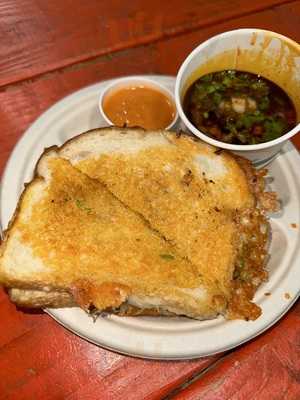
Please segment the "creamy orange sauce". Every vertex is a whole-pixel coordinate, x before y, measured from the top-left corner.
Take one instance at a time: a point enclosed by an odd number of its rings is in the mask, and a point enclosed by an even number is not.
[[[124,126],[132,127],[133,126],[138,126],[147,129],[163,129],[170,125],[176,114],[174,102],[166,95],[160,91],[144,85],[137,85],[135,86],[129,86],[114,90],[106,95],[103,102],[103,109],[106,115],[114,125],[123,127]]]

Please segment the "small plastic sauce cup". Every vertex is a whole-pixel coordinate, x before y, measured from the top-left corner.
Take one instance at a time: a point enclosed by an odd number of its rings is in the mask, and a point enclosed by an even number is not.
[[[99,101],[99,107],[101,115],[109,125],[133,127],[139,126],[145,129],[157,130],[162,129],[168,130],[174,126],[178,117],[173,94],[167,89],[161,85],[150,79],[135,77],[119,78],[112,83],[101,93]]]

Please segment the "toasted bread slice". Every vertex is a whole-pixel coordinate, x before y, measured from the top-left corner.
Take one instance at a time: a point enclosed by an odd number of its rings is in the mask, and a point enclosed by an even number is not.
[[[26,289],[12,288],[8,290],[10,299],[20,307],[29,308],[57,308],[74,307],[77,305],[74,300],[73,296],[69,293],[65,291],[43,290],[32,290]],[[111,309],[105,310],[121,316],[158,316],[163,315],[170,316],[174,316],[175,314],[159,308],[158,307],[150,308],[141,308],[133,306],[127,302],[122,304],[119,308],[113,310]],[[97,316],[103,312],[92,307],[91,307],[87,311],[93,316]]]
[[[198,268],[199,273],[209,276],[216,282],[224,296],[230,296],[231,284],[239,238],[234,217],[238,211],[255,207],[255,200],[243,171],[233,157],[225,153],[216,153],[216,149],[201,142],[196,141],[185,135],[177,136],[173,133],[164,132],[145,132],[141,130],[101,129],[80,136],[64,145],[58,154],[67,159],[77,168],[89,176],[102,182],[124,204],[144,217],[154,229],[174,245],[181,256],[186,257]]]
[[[18,208],[1,245],[0,262],[0,281],[4,286],[14,288],[11,293],[12,298],[26,305],[70,305],[75,303],[88,311],[92,306],[98,310],[113,310],[117,312],[122,305],[129,305],[136,309],[156,309],[158,314],[172,313],[197,318],[211,318],[225,311],[226,299],[214,281],[199,272],[192,263],[178,253],[175,247],[150,228],[142,218],[123,204],[98,181],[87,176],[71,165],[69,161],[61,158],[55,150],[50,150],[42,157],[38,165],[35,178],[26,188],[21,197]],[[46,300],[53,296],[53,302]]]
[[[60,275],[54,284],[43,278],[39,281],[31,281],[32,272],[16,281],[13,270],[7,274],[7,264],[3,264],[4,257],[7,253],[6,244],[2,245],[2,262],[0,258],[0,279],[7,286],[18,287],[10,293],[16,303],[34,306],[40,304],[47,306],[78,304],[86,309],[95,307],[99,310],[106,309],[122,315],[167,315],[178,314],[198,318],[209,318],[224,312],[228,318],[256,319],[261,310],[251,302],[256,289],[267,274],[264,270],[268,225],[261,209],[263,204],[268,209],[276,208],[277,204],[274,194],[264,192],[264,171],[255,171],[245,159],[239,159],[187,136],[168,132],[146,132],[140,129],[105,128],[88,132],[72,139],[60,148],[49,154],[44,155],[38,165],[36,178],[30,186],[30,195],[25,190],[24,198],[29,196],[30,201],[24,205],[24,199],[20,201],[21,210],[17,214],[6,236],[6,243],[15,231],[15,225],[21,215],[29,214],[35,222],[43,219],[31,211],[36,200],[38,207],[43,200],[36,193],[54,190],[59,206],[56,212],[62,222],[66,218],[67,223],[62,230],[54,224],[57,237],[53,233],[52,224],[38,224],[37,232],[45,232],[51,236],[51,241],[26,242],[27,247],[40,249],[44,254],[43,265],[48,265],[58,242],[71,241],[71,251],[65,259],[74,260],[74,271],[70,273],[70,265],[59,258],[66,255],[60,248],[54,269],[74,277],[63,283]],[[93,247],[95,257],[99,253],[100,273],[82,247],[74,244],[87,240],[92,243],[90,222],[97,217],[96,232],[105,241],[115,243],[120,252],[117,257],[119,273],[112,267],[115,263],[115,251],[105,257],[103,249],[97,245]],[[117,222],[112,229],[99,220],[99,208],[106,210],[105,215],[113,214]],[[72,235],[70,231],[75,220],[82,228],[82,235]],[[13,249],[9,255],[10,268],[14,264],[13,259],[20,250]],[[71,202],[66,193],[68,187],[72,194],[75,186],[78,190]],[[45,206],[45,219],[57,221]],[[42,190],[32,190],[38,181],[45,186]],[[162,267],[173,265],[172,273]],[[174,278],[168,286],[166,276]],[[153,256],[159,250],[159,262]],[[138,240],[132,245],[131,235]],[[141,241],[138,232],[145,232]],[[67,217],[72,209],[71,223]],[[61,158],[70,161],[74,167],[65,162]],[[64,204],[61,199],[62,195],[67,199]],[[86,258],[87,264],[77,257]],[[132,253],[135,244],[139,249]],[[78,209],[83,213],[79,219]],[[83,186],[79,191],[78,182]],[[54,276],[52,268],[50,275]]]
[[[215,148],[187,135],[163,131],[151,132],[138,129],[103,128],[84,133],[66,143],[59,151],[60,156],[70,160],[75,167],[89,176],[101,182],[125,205],[143,217],[151,227],[175,247],[177,252],[192,263],[201,275],[217,285],[221,295],[228,301],[227,318],[235,318],[256,319],[260,314],[260,309],[250,301],[257,288],[267,275],[264,269],[268,236],[268,224],[262,208],[273,210],[278,206],[275,193],[264,193],[264,171],[256,171],[247,160],[235,157],[224,151]]]
[[[34,290],[26,289],[10,288],[9,293],[10,299],[15,303],[22,307],[37,308],[51,307],[55,308],[68,307],[72,307],[76,305],[73,296],[69,293],[65,291],[58,291],[52,290],[48,291],[44,290]]]

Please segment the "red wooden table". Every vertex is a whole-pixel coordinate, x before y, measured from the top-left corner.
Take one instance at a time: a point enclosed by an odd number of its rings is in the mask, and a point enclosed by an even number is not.
[[[300,42],[300,1],[272,0],[249,1],[233,0],[137,1],[124,2],[120,0],[101,1],[93,0],[1,0],[0,5],[0,169],[1,173],[13,147],[27,127],[44,111],[55,102],[71,92],[86,85],[116,76],[148,73],[175,74],[184,58],[198,43],[219,32],[242,27],[259,27],[277,31]],[[229,353],[192,361],[176,362],[147,361],[124,356],[102,349],[83,340],[68,332],[43,313],[31,313],[18,310],[9,302],[5,293],[0,290],[0,400],[45,400],[145,399],[150,400],[167,398],[212,400],[247,399],[300,399],[300,303],[296,304],[282,320],[266,333]],[[300,136],[293,140],[300,150]]]

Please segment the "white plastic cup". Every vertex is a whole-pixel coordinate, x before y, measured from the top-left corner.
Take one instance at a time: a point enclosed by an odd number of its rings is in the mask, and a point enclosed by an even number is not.
[[[175,89],[175,96],[176,106],[180,117],[187,128],[194,134],[206,142],[217,147],[229,150],[252,161],[257,166],[267,165],[276,155],[287,140],[291,138],[300,131],[300,45],[294,41],[282,35],[270,31],[255,29],[240,29],[227,32],[214,36],[200,45],[191,52],[181,66],[177,75]],[[224,143],[208,136],[195,127],[187,118],[183,110],[182,102],[187,89],[191,84],[202,76],[209,73],[229,69],[235,69],[250,72],[261,75],[277,84],[287,93],[294,103],[297,113],[297,125],[286,134],[274,140],[260,144],[248,145],[240,145]]]
[[[124,77],[115,79],[112,83],[108,84],[108,86],[102,91],[100,95],[98,104],[100,113],[104,119],[109,125],[113,126],[114,124],[108,117],[105,112],[103,108],[103,104],[106,96],[117,90],[131,86],[136,86],[141,85],[152,88],[160,92],[166,96],[174,105],[175,115],[171,123],[163,129],[168,130],[172,129],[175,125],[178,118],[178,113],[176,109],[174,95],[171,91],[164,86],[151,79],[146,78],[138,76],[130,76],[128,77]]]

